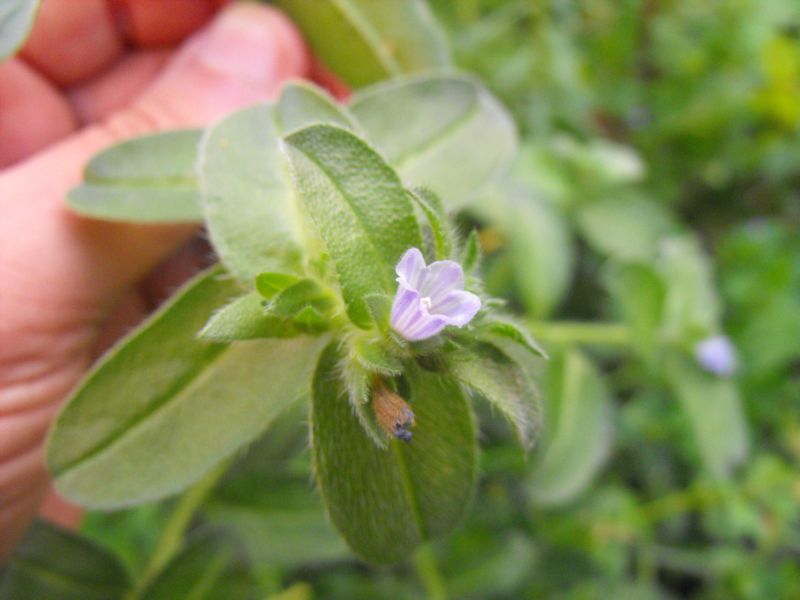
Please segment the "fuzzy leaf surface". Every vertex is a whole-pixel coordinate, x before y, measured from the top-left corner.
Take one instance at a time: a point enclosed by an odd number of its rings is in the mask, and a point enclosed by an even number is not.
[[[355,552],[368,561],[382,564],[399,562],[425,540],[446,534],[459,522],[465,511],[474,488],[477,462],[476,431],[467,401],[458,384],[447,378],[414,368],[408,373],[409,403],[415,412],[416,422],[410,444],[393,439],[386,450],[378,448],[368,437],[354,415],[339,378],[339,356],[336,346],[332,344],[324,351],[314,377],[312,412],[312,446],[317,480],[325,504],[332,521]]]
[[[98,219],[147,223],[174,222],[200,222],[203,216],[200,208],[194,167],[201,130],[187,129],[160,133],[134,138],[113,146],[94,156],[84,169],[84,182],[69,191],[67,201],[72,210],[82,215]]]
[[[358,137],[343,129],[327,125],[313,125],[290,134],[285,139],[285,147],[296,188],[326,245],[336,269],[349,317],[358,326],[368,328],[372,320],[364,297],[381,292],[393,295],[395,288],[393,269],[404,252],[412,247],[421,247],[421,235],[408,194],[396,174],[377,153]]]
[[[468,358],[454,358],[450,365],[451,371],[457,379],[482,396],[510,422],[521,445],[527,450],[533,445],[539,427],[541,410],[538,401],[538,395],[533,382],[524,369],[498,347],[489,343],[480,343]]]
[[[222,278],[216,268],[195,278],[132,334],[122,340],[89,372],[60,415],[48,440],[47,459],[57,487],[69,499],[87,507],[110,508],[137,504],[177,492],[198,479],[214,465],[260,434],[283,409],[307,392],[311,371],[322,342],[315,338],[301,337],[290,340],[267,340],[230,345],[199,340],[195,337],[214,309],[242,291],[230,277]]]

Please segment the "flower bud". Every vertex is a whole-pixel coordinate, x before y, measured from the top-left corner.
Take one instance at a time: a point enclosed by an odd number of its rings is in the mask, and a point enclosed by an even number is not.
[[[414,414],[409,405],[404,399],[387,387],[382,382],[378,382],[373,390],[372,399],[372,407],[375,415],[380,425],[389,435],[407,442],[411,440],[412,432],[408,429],[414,425]]]

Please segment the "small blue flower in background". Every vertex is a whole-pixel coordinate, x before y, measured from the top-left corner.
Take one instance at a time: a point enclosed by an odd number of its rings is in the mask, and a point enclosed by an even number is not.
[[[719,376],[724,377],[733,375],[737,369],[738,363],[735,349],[728,337],[723,335],[717,335],[705,339],[696,344],[695,349],[695,356],[700,366],[706,371]]]
[[[457,262],[447,260],[434,262],[427,266],[420,250],[412,247],[403,256],[395,268],[399,285],[394,301],[391,314],[391,326],[407,340],[416,341],[434,336],[450,325],[461,327],[468,323],[480,309],[481,303],[477,295],[464,291],[464,276],[462,268]]]

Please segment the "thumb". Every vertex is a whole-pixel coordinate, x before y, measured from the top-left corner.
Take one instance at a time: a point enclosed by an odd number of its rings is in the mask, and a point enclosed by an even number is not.
[[[79,182],[83,166],[93,154],[113,143],[132,136],[160,130],[206,124],[239,107],[272,98],[286,78],[303,76],[309,63],[302,41],[290,23],[276,10],[252,4],[235,4],[226,9],[208,27],[185,42],[161,75],[132,104],[103,123],[91,126],[0,176],[0,238],[6,251],[0,249],[0,274],[11,278],[11,288],[24,289],[29,299],[42,293],[53,302],[53,294],[71,294],[62,303],[96,309],[139,279],[191,235],[192,226],[145,226],[94,221],[73,216],[64,204],[65,193]],[[0,314],[9,315],[8,311],[0,298]]]
[[[288,21],[273,9],[249,4],[229,6],[210,26],[187,41],[162,74],[132,105],[103,123],[94,125],[0,175],[0,435],[0,558],[23,533],[48,483],[42,456],[42,441],[56,406],[80,376],[89,359],[93,335],[108,308],[130,287],[193,233],[194,226],[144,226],[88,220],[70,214],[63,201],[67,190],[80,182],[83,165],[97,151],[127,137],[164,129],[205,124],[238,107],[273,97],[283,79],[305,75],[308,60],[299,37]]]

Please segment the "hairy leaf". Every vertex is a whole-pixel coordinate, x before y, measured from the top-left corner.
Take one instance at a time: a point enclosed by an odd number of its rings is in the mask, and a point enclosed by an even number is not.
[[[421,247],[421,236],[408,195],[394,171],[364,142],[348,131],[327,125],[313,125],[290,134],[284,141],[297,190],[317,226],[335,265],[349,316],[354,323],[362,327],[369,327],[371,319],[364,297],[376,293],[393,293],[395,287],[393,269],[401,256],[409,247]]]
[[[510,422],[521,445],[527,450],[533,445],[540,425],[540,410],[538,394],[534,384],[524,369],[498,347],[488,343],[482,343],[474,349],[474,355],[453,358],[450,364],[450,369],[454,377],[483,397]]]
[[[200,222],[203,217],[200,209],[194,167],[201,130],[189,129],[154,134],[128,140],[104,150],[92,158],[84,169],[84,183],[70,190],[67,200],[73,211],[85,216],[102,219],[148,223],[171,222]]]
[[[324,343],[315,338],[301,337],[290,340],[268,340],[230,345],[194,339],[214,309],[241,291],[238,285],[215,269],[197,277],[131,335],[121,341],[90,371],[57,420],[48,442],[47,457],[57,487],[65,496],[85,506],[109,508],[132,505],[175,493],[197,480],[214,465],[260,434],[283,409],[306,393],[316,354]]]
[[[405,73],[447,66],[449,58],[443,36],[423,0],[407,0],[400,2],[389,0],[276,0],[277,5],[290,15],[309,41],[316,55],[335,73],[351,86],[358,87]]]
[[[386,450],[378,449],[364,431],[354,415],[339,378],[339,355],[333,343],[324,351],[314,377],[312,420],[312,443],[317,481],[331,519],[354,551],[366,560],[375,563],[392,563],[402,560],[422,541],[445,534],[458,523],[465,511],[474,488],[476,471],[476,431],[466,399],[456,383],[444,377],[415,369],[408,374],[409,401],[417,419],[410,444],[393,439]]]
[[[411,196],[415,203],[421,210],[424,215],[432,234],[435,251],[435,256],[436,260],[444,260],[449,258],[452,251],[452,236],[447,219],[447,217],[439,200],[430,190],[421,189],[410,192]]]

